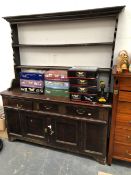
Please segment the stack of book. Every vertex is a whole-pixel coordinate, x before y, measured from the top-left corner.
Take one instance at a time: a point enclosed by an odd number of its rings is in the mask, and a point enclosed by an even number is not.
[[[46,71],[45,74],[45,95],[56,96],[67,97],[68,99],[69,95],[69,84],[67,75],[67,71],[65,70],[48,70],[50,71]]]
[[[40,94],[44,93],[44,73],[30,72],[20,72],[20,87],[21,91],[25,92],[36,93],[40,93]]]

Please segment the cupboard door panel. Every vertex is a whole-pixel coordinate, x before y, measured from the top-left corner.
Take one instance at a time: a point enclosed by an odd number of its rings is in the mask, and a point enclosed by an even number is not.
[[[24,136],[27,137],[38,139],[45,139],[45,134],[46,122],[46,118],[41,115],[33,113],[25,112],[23,112],[22,115],[22,119],[24,127]]]
[[[22,135],[21,122],[20,118],[20,114],[18,110],[10,109],[6,108],[5,111],[6,118],[7,122],[8,130],[9,133],[14,134]]]
[[[97,154],[98,155],[105,155],[106,153],[106,143],[107,133],[107,129],[106,125],[102,124],[96,124],[85,122],[83,128],[83,146],[84,152]]]
[[[62,146],[68,148],[77,148],[77,150],[80,144],[80,123],[79,121],[71,120],[72,119],[67,119],[57,118],[56,120],[55,118],[54,125],[54,143],[59,146]]]

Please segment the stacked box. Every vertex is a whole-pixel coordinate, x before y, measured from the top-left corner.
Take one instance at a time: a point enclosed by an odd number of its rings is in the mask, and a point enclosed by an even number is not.
[[[64,81],[64,82],[67,81],[68,83],[67,71],[63,70],[48,70],[50,71],[46,71],[45,74],[45,78],[46,80],[55,81],[61,81],[59,82]]]
[[[64,97],[68,98],[69,96],[69,84],[67,75],[67,71],[65,70],[48,70],[50,71],[46,71],[45,74],[45,95],[56,96]]]
[[[38,93],[42,94],[44,91],[44,73],[30,72],[20,72],[20,87],[21,91],[26,92],[34,93]]]
[[[79,101],[96,102],[97,100],[97,90],[98,92],[97,88],[98,68],[96,67],[73,67],[68,70],[68,75],[70,86],[69,90],[70,94],[70,99],[74,101]]]

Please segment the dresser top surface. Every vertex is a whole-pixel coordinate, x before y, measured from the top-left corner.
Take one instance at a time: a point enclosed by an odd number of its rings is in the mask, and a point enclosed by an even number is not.
[[[112,108],[112,105],[111,104],[107,104],[91,103],[87,102],[71,101],[70,99],[62,97],[58,97],[54,96],[55,97],[45,95],[43,94],[38,94],[26,93],[22,92],[18,89],[15,89],[11,90],[7,90],[0,93],[0,95],[4,96],[8,96],[12,98],[14,97],[15,98],[22,98],[27,99],[42,100],[55,102],[58,103],[56,102],[60,103],[58,102],[69,104],[74,104],[88,106],[96,107],[105,108]]]
[[[127,71],[120,73],[118,73],[116,69],[116,64],[113,68],[112,73],[114,77],[126,77],[131,78],[131,72]]]

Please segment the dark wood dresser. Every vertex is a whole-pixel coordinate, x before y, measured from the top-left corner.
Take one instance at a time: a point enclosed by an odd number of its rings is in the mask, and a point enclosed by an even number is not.
[[[111,164],[112,162],[112,158],[117,159],[123,160],[131,162],[131,73],[125,73],[117,74],[115,68],[114,69],[113,73],[114,79],[114,90],[113,101],[112,118],[111,131],[110,138],[110,142],[108,159],[108,163]]]
[[[119,14],[125,6],[118,6],[114,7],[110,7],[77,11],[30,15],[4,17],[5,20],[9,22],[11,29],[12,45],[14,61],[14,71],[15,77],[9,90],[2,92],[3,103],[7,122],[7,129],[10,142],[17,139],[35,143],[71,152],[78,153],[82,155],[89,155],[104,164],[106,162],[107,152],[108,128],[108,124],[112,106],[109,99],[111,92],[111,71],[113,62],[114,52],[118,21]],[[69,99],[48,97],[42,94],[29,94],[20,91],[20,72],[31,69],[38,71],[44,71],[52,69],[59,70],[67,70],[71,66],[88,66],[93,65],[99,67],[99,77],[98,82],[104,79],[106,86],[106,92],[108,100],[106,104],[100,104],[97,102],[100,89],[99,85],[96,87],[97,91],[95,103],[72,101]],[[77,87],[73,92],[76,91]]]

